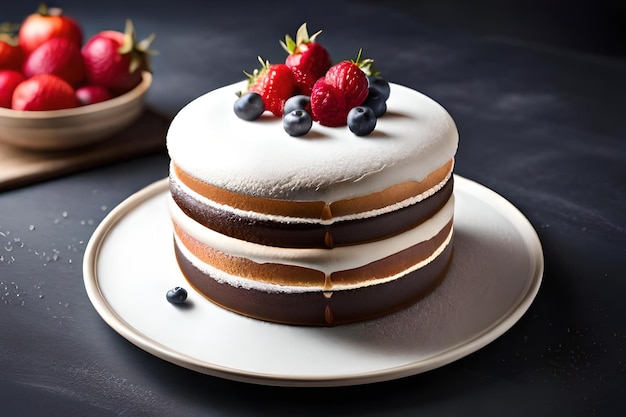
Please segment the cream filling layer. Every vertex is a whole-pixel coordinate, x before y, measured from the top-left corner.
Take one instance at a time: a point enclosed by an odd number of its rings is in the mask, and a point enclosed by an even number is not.
[[[170,196],[169,203],[171,216],[174,223],[193,238],[204,244],[229,255],[246,258],[258,263],[275,263],[299,266],[319,270],[329,275],[334,272],[361,267],[370,263],[394,254],[422,242],[430,239],[438,233],[452,220],[454,212],[454,196],[453,194],[443,208],[430,218],[415,228],[383,240],[348,246],[338,247],[331,249],[312,248],[308,249],[282,248],[263,245],[244,241],[221,234],[203,226],[186,215],[178,206]]]
[[[453,234],[453,229],[451,229],[442,245],[429,257],[405,270],[390,276],[350,284],[334,283],[331,288],[320,286],[293,286],[274,284],[252,280],[230,274],[216,268],[204,262],[191,253],[182,243],[175,234],[174,236],[177,245],[183,256],[190,261],[192,265],[215,280],[219,283],[229,284],[234,287],[239,288],[261,291],[269,293],[286,293],[329,292],[347,290],[386,283],[400,278],[427,265],[439,256],[451,242]]]
[[[183,194],[187,195],[202,205],[212,207],[222,211],[228,212],[238,217],[250,218],[261,221],[268,221],[284,223],[290,223],[330,225],[336,222],[369,218],[379,216],[418,203],[431,196],[443,188],[452,176],[451,170],[442,181],[430,189],[418,195],[385,207],[354,214],[334,217],[330,219],[320,219],[296,217],[291,217],[262,213],[243,210],[226,205],[218,203],[196,192],[182,182],[176,174],[174,169],[170,168],[170,176],[173,181],[173,186],[179,188]]]

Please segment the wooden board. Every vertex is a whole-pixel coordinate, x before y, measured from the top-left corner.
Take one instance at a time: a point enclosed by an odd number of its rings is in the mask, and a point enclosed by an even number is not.
[[[18,149],[8,145],[0,144],[0,191],[11,189],[69,174],[86,169],[145,154],[165,150],[165,138],[170,119],[151,110],[147,109],[133,125],[112,137],[92,146],[76,150],[60,152],[36,152]]]

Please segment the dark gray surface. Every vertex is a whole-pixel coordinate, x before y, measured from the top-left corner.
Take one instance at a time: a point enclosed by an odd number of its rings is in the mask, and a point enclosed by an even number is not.
[[[519,37],[467,37],[459,30],[431,21],[400,4],[318,2],[315,11],[273,6],[267,15],[263,3],[218,5],[180,1],[175,4],[111,1],[101,4],[75,1],[62,2],[67,12],[82,21],[87,35],[108,27],[122,29],[124,18],[132,17],[141,37],[156,31],[155,83],[149,96],[150,106],[171,115],[196,95],[241,78],[241,71],[253,69],[258,53],[277,61],[283,56],[277,40],[306,20],[312,29],[324,28],[322,38],[335,58],[352,56],[361,45],[390,80],[421,90],[443,104],[457,121],[461,136],[456,172],[488,186],[514,203],[534,224],[544,248],[546,266],[543,286],[527,314],[507,333],[478,352],[440,369],[400,380],[357,387],[305,389],[275,388],[232,382],[191,372],[156,358],[127,342],[100,319],[88,300],[82,282],[82,259],[86,243],[103,216],[130,194],[167,175],[167,155],[153,155],[0,194],[0,416],[330,415],[389,416],[470,414],[522,416],[536,415],[611,416],[625,408],[626,286],[626,194],[625,60],[617,55],[581,46]],[[33,9],[19,3],[8,11],[19,16]]]

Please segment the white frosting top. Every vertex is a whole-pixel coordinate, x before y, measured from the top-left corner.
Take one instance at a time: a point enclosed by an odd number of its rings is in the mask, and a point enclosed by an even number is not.
[[[331,128],[314,123],[308,135],[296,138],[289,136],[283,129],[281,119],[266,113],[256,121],[249,122],[238,119],[233,110],[236,93],[245,87],[245,83],[238,83],[218,89],[199,97],[184,107],[172,121],[167,136],[167,146],[171,159],[187,173],[205,182],[234,192],[268,198],[320,201],[329,202],[368,194],[408,180],[419,181],[455,156],[458,143],[458,134],[454,121],[442,106],[419,92],[392,83],[387,113],[379,119],[375,130],[369,136],[359,137],[350,132],[347,126]]]

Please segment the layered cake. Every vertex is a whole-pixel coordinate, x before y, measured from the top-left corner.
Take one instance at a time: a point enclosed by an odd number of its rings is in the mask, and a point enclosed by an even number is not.
[[[175,117],[166,136],[170,158],[170,209],[174,230],[174,251],[182,273],[195,289],[217,305],[240,314],[262,320],[297,325],[336,325],[374,318],[398,310],[427,295],[443,279],[452,255],[454,202],[453,169],[458,137],[454,121],[439,103],[409,88],[391,83],[384,116],[377,118],[374,131],[364,136],[355,134],[346,126],[326,126],[315,117],[308,132],[299,138],[286,133],[284,120],[266,111],[254,121],[242,120],[233,110],[236,93],[249,87],[245,82],[216,89],[190,102]]]

